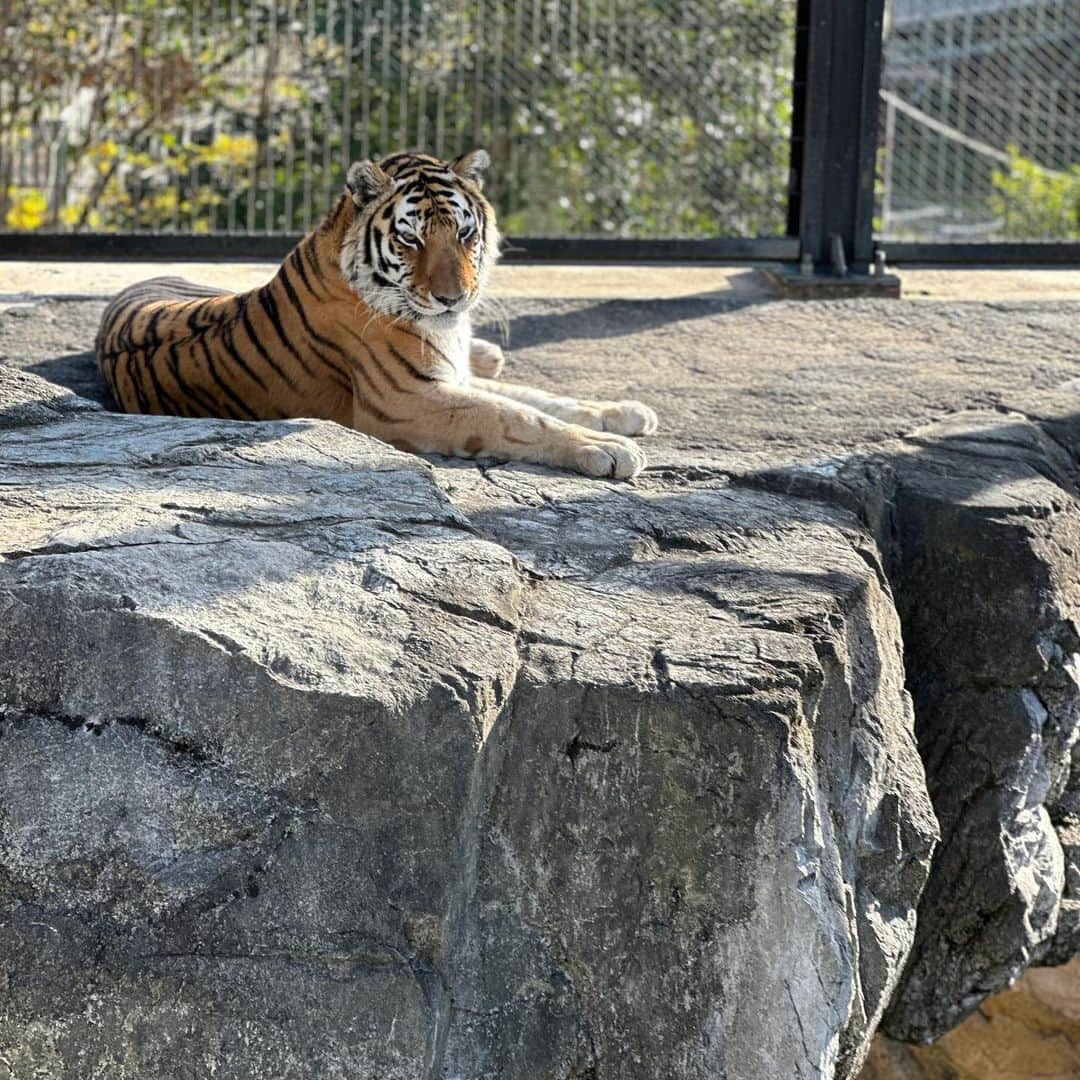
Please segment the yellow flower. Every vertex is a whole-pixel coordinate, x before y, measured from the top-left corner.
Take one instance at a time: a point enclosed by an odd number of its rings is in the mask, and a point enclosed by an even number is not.
[[[202,158],[207,164],[226,164],[236,167],[242,167],[250,163],[256,152],[257,146],[255,140],[248,136],[242,135],[233,136],[226,133],[218,133],[209,147],[203,148]]]
[[[11,203],[6,215],[6,223],[9,228],[20,230],[34,230],[43,223],[47,207],[47,201],[44,195],[36,189],[9,189],[8,193]]]

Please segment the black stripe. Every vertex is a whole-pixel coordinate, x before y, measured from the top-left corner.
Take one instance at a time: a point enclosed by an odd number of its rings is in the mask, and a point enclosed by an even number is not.
[[[404,422],[404,419],[395,418],[379,409],[361,396],[355,394],[354,401],[354,405],[359,405],[359,407],[373,416],[382,423],[387,424],[399,424]]]
[[[332,231],[345,206],[347,200],[351,203],[351,197],[342,195],[328,216],[320,227],[327,231]]]
[[[142,413],[149,413],[149,402],[142,386],[141,377],[136,379],[136,374],[139,373],[140,365],[135,363],[135,354],[129,351],[128,358],[127,372],[136,395],[136,402],[138,406],[138,411]]]
[[[143,334],[149,344],[156,345],[160,344],[160,338],[157,332],[157,326],[161,318],[168,309],[164,306],[159,306],[150,316],[146,327]]]
[[[353,370],[352,392],[354,403],[359,402],[364,409],[381,422],[391,424],[403,423],[402,419],[395,418],[386,413],[373,404],[368,396],[360,394],[356,385],[357,378],[362,379],[370,388],[373,394],[381,398],[382,392],[361,364],[357,364]],[[365,346],[369,354],[373,357],[370,349]]]
[[[382,159],[379,163],[379,167],[385,171],[386,167],[391,167],[396,163],[405,160],[418,158],[418,155],[407,151],[402,151],[390,155]]]
[[[355,377],[361,378],[367,385],[373,394],[380,398],[383,396],[383,392],[374,381],[369,372],[365,370],[363,364],[357,364],[353,370],[354,379],[352,389],[354,394],[364,400],[368,399],[357,393],[355,383]],[[364,346],[370,357],[374,358],[370,349],[366,346]]]
[[[158,398],[159,405],[164,412],[169,412],[173,415],[184,416],[183,411],[179,403],[169,394],[165,390],[159,378],[154,356],[148,358],[147,368],[153,387]]]
[[[200,340],[200,344],[203,349],[209,372],[214,380],[222,390],[249,419],[257,421],[258,417],[221,378],[214,363],[212,354],[205,342]],[[237,416],[236,419],[242,419],[242,416]]]
[[[322,296],[313,288],[304,266],[304,262],[301,256],[299,247],[293,249],[289,257],[290,261],[294,264],[308,292],[318,301],[325,301],[326,298]]]
[[[231,360],[239,366],[248,376],[251,380],[255,382],[266,392],[267,387],[260,375],[251,368],[235,346],[234,329],[235,323],[222,327],[217,339],[225,350]],[[241,303],[239,313],[242,320],[247,321],[246,305]]]
[[[377,265],[378,259],[377,254],[374,249],[372,219],[369,219],[365,228],[364,241],[365,254],[369,265],[373,266]]]
[[[314,376],[285,334],[273,299],[267,287],[262,287],[257,293],[260,305],[272,324],[278,336],[310,378]],[[245,306],[242,318],[245,329],[254,346],[264,361],[272,368],[291,390],[296,391],[296,384],[290,375],[276,362],[256,334]]]
[[[265,289],[266,297],[260,292],[260,301],[274,325],[279,337],[303,369],[310,379],[316,378],[315,374],[309,367],[286,334],[278,312],[277,303],[272,294],[272,289],[268,285]],[[313,346],[309,346],[313,355],[334,372],[334,381],[346,391],[350,389],[347,369],[342,369]],[[277,277],[284,278],[284,266]],[[293,291],[291,296],[297,299],[295,306],[300,302]]]
[[[259,289],[259,301],[286,349],[291,352],[310,380],[316,378],[315,374],[307,364],[285,332],[285,328],[282,322],[278,304],[273,295],[273,282]],[[342,368],[313,346],[308,345],[314,357],[335,373],[334,380],[342,390],[350,391],[348,368]],[[278,273],[278,278],[285,276],[285,268],[283,264]],[[294,291],[291,295],[299,302],[299,298]],[[291,381],[288,386],[296,389]],[[308,326],[306,318],[304,325]]]
[[[379,360],[373,349],[367,348],[368,355],[372,363],[386,381],[387,381],[396,393],[403,394],[407,392],[393,377],[384,365]]]
[[[217,403],[200,389],[190,385],[183,379],[180,373],[180,362],[176,344],[168,346],[168,353],[172,375],[177,385],[184,394],[200,408],[208,411],[211,416],[215,415],[217,408]]]
[[[418,333],[407,329],[402,326],[395,328],[400,332],[409,336],[413,337],[435,353],[439,358],[452,367],[454,367],[448,356],[429,340]],[[431,377],[424,376],[417,372],[418,377],[427,378],[431,381],[439,381]]]
[[[199,315],[206,310],[210,302],[210,298],[205,298],[196,303],[187,314],[186,321],[188,330],[192,337],[198,336],[205,333],[208,328],[212,325],[213,322],[199,323]]]
[[[317,358],[321,360],[324,364],[348,380],[352,359],[347,352],[335,342],[318,333],[311,324],[288,275],[287,267],[283,264],[276,279],[281,282],[293,307],[297,313],[308,335],[321,345],[331,349],[343,357],[348,366],[342,367],[335,363],[317,349],[312,349]]]
[[[117,354],[112,360],[108,380],[111,392],[116,403],[122,407],[123,406],[119,390],[118,373],[119,359],[121,354]]]
[[[389,351],[400,363],[404,365],[413,377],[424,382],[433,383],[438,381],[436,378],[421,371],[408,359],[398,351],[388,339],[385,343]],[[438,353],[438,349],[434,350]]]
[[[323,272],[317,249],[317,245],[312,239],[310,242],[302,245],[309,262],[316,277],[329,294],[331,290],[327,282]]]

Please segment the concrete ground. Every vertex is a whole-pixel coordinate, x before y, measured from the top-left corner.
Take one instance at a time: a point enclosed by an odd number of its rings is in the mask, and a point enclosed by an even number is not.
[[[534,265],[503,265],[496,270],[492,292],[500,298],[561,298],[654,300],[692,297],[752,301],[769,300],[771,293],[762,275],[752,268],[705,265],[649,264],[639,265]],[[277,264],[248,262],[178,263],[144,262],[0,261],[0,304],[31,295],[105,297],[134,282],[149,277],[172,274],[237,290],[258,286],[272,276]],[[1080,300],[1080,268],[904,268],[899,272],[905,299],[963,301]]]
[[[436,463],[438,481],[453,503],[532,572],[581,560],[586,578],[596,552],[621,543],[617,573],[655,572],[660,614],[679,602],[668,578],[702,555],[732,563],[686,595],[709,598],[709,629],[661,665],[664,672],[698,669],[704,648],[763,628],[769,634],[812,625],[832,634],[846,609],[836,599],[841,587],[870,595],[861,560],[840,564],[800,545],[826,542],[818,515],[856,508],[864,520],[845,518],[852,543],[876,573],[880,563],[864,523],[896,572],[890,583],[908,617],[905,663],[927,683],[954,677],[948,663],[933,667],[940,651],[973,686],[953,680],[965,693],[1006,692],[1042,702],[1030,686],[1031,650],[1059,640],[1042,625],[1075,608],[1077,513],[1074,480],[1080,456],[1080,270],[912,270],[903,272],[906,300],[773,301],[755,271],[739,267],[520,267],[500,270],[492,302],[477,320],[496,341],[503,330],[510,355],[506,378],[581,396],[642,398],[661,413],[661,430],[644,443],[651,467],[632,485],[587,482],[542,470]],[[274,269],[268,265],[0,263],[0,366],[20,367],[90,397],[106,400],[90,351],[105,298],[128,282],[166,272],[238,289],[263,282]],[[952,831],[954,863],[939,863],[935,896],[958,899],[928,917],[922,968],[952,975],[959,965],[934,960],[950,919],[975,935],[965,916],[982,903],[980,888],[1007,877],[982,868],[997,846],[965,823]],[[931,791],[989,790],[991,774],[1013,745],[1004,738],[956,758],[965,780],[931,775]],[[1018,948],[1019,934],[994,945],[991,983],[983,978],[983,939],[968,952],[964,978],[995,988]],[[944,1030],[958,1000],[932,987],[909,995],[918,1019],[945,999]],[[1009,604],[987,604],[989,630],[961,617],[974,600],[1008,594]],[[852,648],[855,668],[868,668],[896,647],[883,637],[875,649]],[[1044,698],[1073,718],[1079,700],[1063,680]],[[601,506],[640,528],[603,524],[601,540],[589,547]],[[723,529],[697,509],[706,497],[725,504]],[[973,899],[955,886],[954,865],[966,866]],[[752,512],[759,497],[781,507],[773,518]],[[853,632],[841,649],[833,642],[818,655],[836,656],[861,639]],[[905,476],[900,510],[888,470]],[[992,682],[969,677],[984,661],[994,668]],[[836,729],[848,730],[854,713],[845,704]],[[942,744],[950,740],[952,717],[942,711]],[[1010,666],[1021,674],[1005,685],[999,676]],[[1057,1037],[1043,1016],[1038,1037]],[[849,769],[842,783],[859,783],[860,769]],[[947,647],[931,649],[927,626]],[[1017,880],[1036,880],[1023,862]],[[1010,847],[1007,858],[1039,847]],[[932,1074],[888,1073],[889,1080]],[[1032,924],[1018,906],[1017,926]],[[1025,884],[1009,895],[1037,893]]]
[[[745,268],[592,266],[588,267],[525,266],[502,268],[491,299],[473,319],[484,335],[507,346],[509,359],[504,378],[583,397],[638,398],[658,408],[661,431],[645,442],[650,462],[660,468],[671,455],[692,454],[704,461],[740,470],[805,462],[882,444],[958,410],[989,407],[1037,414],[1040,398],[1073,399],[1080,370],[1080,271],[913,271],[905,276],[909,300],[867,299],[805,302],[773,300],[756,272]],[[0,362],[17,365],[104,403],[104,387],[90,353],[105,298],[130,281],[166,272],[239,289],[266,280],[273,268],[267,264],[0,263]]]

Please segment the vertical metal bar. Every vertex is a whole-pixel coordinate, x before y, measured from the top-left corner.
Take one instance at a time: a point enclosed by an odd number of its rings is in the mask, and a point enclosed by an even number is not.
[[[311,93],[311,81],[309,75],[307,90],[304,101],[304,129],[305,141],[304,154],[302,219],[304,232],[310,231],[313,219],[314,157],[314,130],[313,111],[314,105]],[[315,37],[314,6],[315,0],[307,0],[307,24],[304,33],[305,37],[304,56],[309,59],[314,50],[313,45]]]
[[[525,77],[521,76],[508,112],[508,145],[505,166],[505,190],[517,193],[521,191],[520,174],[520,140],[517,128],[519,115],[528,108],[522,102]],[[511,37],[512,47],[510,62],[515,70],[522,73],[527,70],[526,59],[524,55],[524,7],[526,0],[513,0],[513,25]],[[519,207],[516,202],[506,207],[507,212],[516,211]]]
[[[398,117],[396,143],[397,148],[407,148],[410,144],[408,129],[409,65],[405,58],[409,51],[410,20],[411,6],[410,0],[401,0],[400,38],[398,42],[399,83],[398,90]]]
[[[883,144],[885,151],[883,162],[883,178],[882,183],[883,189],[881,215],[883,237],[887,237],[891,229],[892,209],[893,164],[896,121],[896,113],[894,101],[891,97],[885,104],[885,120]]]
[[[361,110],[360,157],[365,160],[371,158],[370,133],[372,67],[371,45],[374,28],[371,24],[371,16],[369,0],[363,0],[361,25],[363,38],[361,84]]]
[[[446,143],[445,118],[447,86],[452,68],[445,71],[441,71],[438,80],[436,91],[436,104],[434,150],[436,156],[442,158],[446,156]],[[446,22],[441,22],[441,27]]]
[[[918,164],[912,170],[912,188],[923,203],[932,204],[936,199],[928,180],[933,142],[941,136],[921,125],[908,123],[913,144],[918,149]],[[920,55],[925,63],[933,54],[933,29],[936,13],[928,5],[920,24],[921,36]],[[919,90],[920,106],[932,114],[936,114],[941,106],[937,96],[934,77],[928,77]]]
[[[352,124],[352,81],[351,77],[353,46],[353,12],[354,0],[344,0],[344,51],[342,137],[342,148],[340,156],[343,172],[347,170],[352,158],[353,135]]]
[[[457,13],[457,21],[458,27],[455,39],[455,49],[457,60],[455,67],[457,76],[455,102],[455,128],[454,145],[451,149],[451,154],[456,155],[469,149],[464,145],[467,118],[464,106],[467,96],[467,69],[469,62],[469,56],[464,44],[468,36],[468,25],[465,5],[459,3]]]
[[[418,65],[414,65],[414,77],[416,85],[416,145],[425,152],[430,149],[428,138],[427,98],[428,75]],[[417,56],[424,59],[427,55],[428,45],[428,25],[429,5],[421,2],[418,35]]]
[[[473,146],[481,146],[484,140],[483,129],[484,103],[484,29],[486,22],[484,0],[476,0],[476,10],[473,18],[474,34],[476,45],[474,67],[472,75],[474,87],[472,138],[471,142]]]
[[[503,113],[503,78],[507,63],[505,51],[505,0],[496,0],[495,5],[494,30],[494,65],[491,104],[491,128],[489,145],[492,155],[498,160],[500,167],[495,176],[495,192],[505,191],[505,177],[500,173],[505,159],[505,153],[507,120]],[[497,203],[502,204],[501,198],[496,197]]]
[[[172,232],[179,232],[183,188],[182,165],[186,143],[187,131],[183,110],[178,108],[180,91],[178,80],[183,43],[183,29],[180,19],[180,12],[175,8],[170,7],[167,12],[168,40],[164,53],[168,63],[170,126],[176,140],[177,160],[172,182],[174,193],[171,227]]]
[[[257,142],[258,136],[257,117],[249,135],[256,144],[256,152],[252,154],[248,170],[248,188],[245,226],[248,233],[255,232],[258,169],[257,162]],[[248,25],[248,75],[250,88],[256,86],[258,78],[258,40],[257,23],[259,8],[257,4],[251,4]]]
[[[294,216],[296,155],[295,137],[298,118],[294,112],[289,119],[285,149],[285,182],[283,215],[285,232],[295,231],[296,227]],[[297,40],[296,21],[296,0],[289,0],[287,13],[288,23],[286,31],[288,44],[287,49],[288,55],[294,58],[302,54]],[[294,72],[296,79],[303,79],[303,69]],[[296,65],[296,59],[291,62]]]
[[[533,0],[532,6],[531,33],[530,41],[531,47],[530,64],[531,70],[530,87],[527,105],[527,114],[530,128],[524,151],[524,185],[527,190],[533,190],[533,180],[537,172],[537,145],[539,141],[535,131],[537,119],[540,115],[535,106],[540,99],[540,86],[539,69],[543,62],[541,44],[541,25],[542,7],[541,0]]]
[[[794,58],[792,90],[792,123],[789,154],[789,179],[787,225],[786,231],[788,236],[799,236],[801,232],[803,187],[807,113],[806,100],[807,70],[808,66],[810,5],[809,0],[798,0],[796,9]]]
[[[831,264],[831,236],[839,235],[849,266],[857,273],[867,273],[874,253],[872,232],[877,115],[880,84],[884,0],[872,0],[856,5],[837,0],[799,0],[796,72],[796,83],[802,75],[802,123],[793,127],[792,162],[798,169],[798,231],[802,251],[821,269]]]
[[[380,46],[382,51],[381,62],[381,77],[379,86],[380,98],[380,142],[379,155],[385,155],[391,152],[389,125],[389,99],[390,71],[389,66],[391,42],[391,11],[394,0],[382,0],[382,10],[383,22]]]
[[[954,90],[953,74],[956,62],[953,45],[955,30],[955,23],[951,14],[944,14],[938,25],[938,35],[941,59],[939,63],[940,81],[939,87],[940,101],[940,116],[945,117],[947,123],[956,124],[956,116],[950,112]],[[944,204],[948,197],[948,164],[952,149],[948,140],[940,138],[937,143],[935,189],[935,198]]]
[[[328,93],[324,97],[321,110],[322,122],[322,164],[320,205],[318,209],[319,215],[326,212],[332,201],[335,182],[335,164],[337,159],[332,146],[336,120],[332,106],[332,94]],[[335,31],[337,20],[334,0],[326,0],[325,9],[325,32],[328,52],[332,50],[336,37]]]
[[[198,222],[200,201],[198,196],[200,164],[194,159],[187,174],[188,221],[187,228],[189,232],[195,232]],[[200,58],[199,40],[200,36],[200,25],[199,21],[200,5],[195,3],[192,7],[188,47],[191,75],[196,80],[199,74]]]
[[[264,231],[268,234],[275,232],[277,189],[274,181],[275,165],[274,134],[271,119],[274,113],[274,85],[279,73],[279,46],[277,25],[278,9],[276,5],[267,9],[266,73],[264,77],[264,88],[266,96],[266,110],[259,109],[264,127],[262,135],[265,140],[265,169],[263,180]]]
[[[152,107],[155,120],[154,127],[159,130],[164,127],[163,92],[163,61],[161,51],[153,59],[153,76]],[[154,6],[154,24],[153,43],[160,43],[163,39],[162,14],[162,4],[159,0]],[[158,161],[163,165],[162,159],[167,151],[159,139],[155,138]],[[149,228],[152,222],[136,221],[136,228]],[[134,212],[138,215],[138,209]]]

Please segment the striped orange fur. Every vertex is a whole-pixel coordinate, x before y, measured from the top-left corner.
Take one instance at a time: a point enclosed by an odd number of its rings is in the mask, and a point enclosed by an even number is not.
[[[256,420],[307,417],[331,419],[412,451],[530,461],[599,476],[629,477],[645,466],[644,454],[627,436],[654,432],[656,415],[640,402],[581,401],[496,379],[504,361],[499,347],[471,336],[468,317],[496,260],[499,240],[494,212],[482,194],[482,173],[489,160],[482,150],[448,162],[412,152],[351,166],[345,190],[321,225],[297,245],[268,284],[245,293],[229,293],[174,278],[156,278],[125,289],[106,308],[96,342],[98,364],[120,406],[127,412]]]

